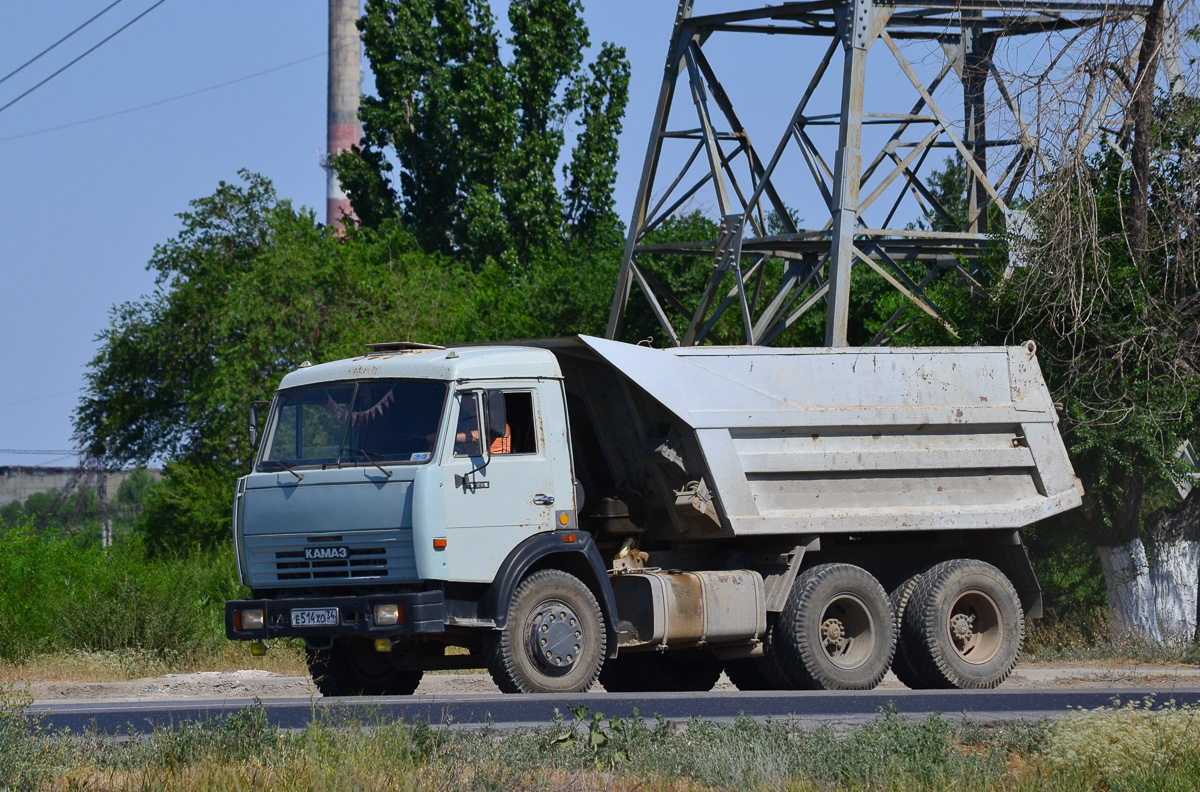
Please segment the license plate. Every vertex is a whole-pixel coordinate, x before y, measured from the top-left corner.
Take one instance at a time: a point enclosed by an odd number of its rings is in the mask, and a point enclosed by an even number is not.
[[[291,610],[291,626],[297,627],[325,626],[338,624],[338,608],[333,607],[329,608],[299,609]]]

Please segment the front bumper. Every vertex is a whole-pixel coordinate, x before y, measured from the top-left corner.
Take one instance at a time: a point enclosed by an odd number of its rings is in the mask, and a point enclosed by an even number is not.
[[[358,635],[383,637],[396,635],[443,632],[445,627],[445,603],[442,591],[427,591],[359,596],[310,597],[267,600],[235,600],[226,602],[225,613],[226,636],[231,640],[258,640],[287,637],[312,638]],[[294,627],[291,622],[292,609],[331,608],[338,608],[338,623],[318,626]],[[397,604],[402,608],[403,618],[399,624],[383,626],[372,624],[373,612],[375,604]],[[235,629],[234,612],[248,609],[263,609],[266,624],[261,629]]]

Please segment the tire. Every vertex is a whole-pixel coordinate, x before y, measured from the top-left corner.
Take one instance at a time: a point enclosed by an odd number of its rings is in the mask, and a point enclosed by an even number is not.
[[[756,660],[759,671],[768,685],[768,689],[777,690],[798,690],[803,688],[792,676],[789,670],[789,665],[779,644],[779,637],[780,631],[779,622],[783,617],[782,612],[769,627],[767,633],[763,636],[764,648],[764,656]]]
[[[890,593],[889,601],[892,611],[897,637],[896,647],[891,669],[900,681],[911,689],[926,689],[934,686],[924,679],[914,667],[911,658],[913,651],[909,646],[902,630],[902,623],[913,593],[925,573],[921,572],[910,577]]]
[[[776,627],[775,640],[789,676],[803,689],[866,690],[876,688],[892,663],[896,639],[893,619],[886,592],[874,577],[862,568],[846,564],[834,563],[811,567],[798,577]]]
[[[507,623],[503,629],[490,632],[485,639],[484,654],[488,669],[496,685],[505,693],[562,693],[585,692],[595,683],[605,659],[607,637],[600,608],[591,591],[578,578],[558,570],[542,570],[531,574],[518,585],[509,606]]]
[[[329,650],[306,650],[307,661],[310,673],[318,690],[325,696],[369,695],[374,696],[397,695],[410,695],[415,692],[423,676],[423,671],[394,668],[390,654],[377,652],[370,646],[354,642],[337,643]]]
[[[598,678],[607,692],[702,692],[712,690],[719,679],[722,669],[722,662],[710,652],[703,650],[676,650],[663,653],[655,651],[627,653],[607,661]]]
[[[931,688],[994,689],[1009,676],[1019,660],[1024,636],[1024,617],[1018,595],[1008,578],[993,565],[972,558],[939,563],[924,575],[914,590],[901,625],[902,635],[914,670]]]

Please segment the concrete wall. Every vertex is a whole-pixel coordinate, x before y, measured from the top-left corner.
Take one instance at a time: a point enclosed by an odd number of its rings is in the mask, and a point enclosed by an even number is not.
[[[22,502],[35,493],[60,490],[69,483],[77,471],[75,467],[0,466],[0,508],[15,501]],[[128,470],[108,472],[107,489],[109,499],[114,498],[121,482],[134,471]],[[161,475],[160,471],[150,470],[151,475],[157,479]]]

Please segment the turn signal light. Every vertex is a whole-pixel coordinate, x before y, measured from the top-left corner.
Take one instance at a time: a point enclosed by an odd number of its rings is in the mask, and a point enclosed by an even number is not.
[[[447,540],[443,538],[439,539],[436,538],[432,540],[434,549],[445,549],[447,546]]]
[[[573,533],[562,534],[563,543],[577,543],[577,535]]]

